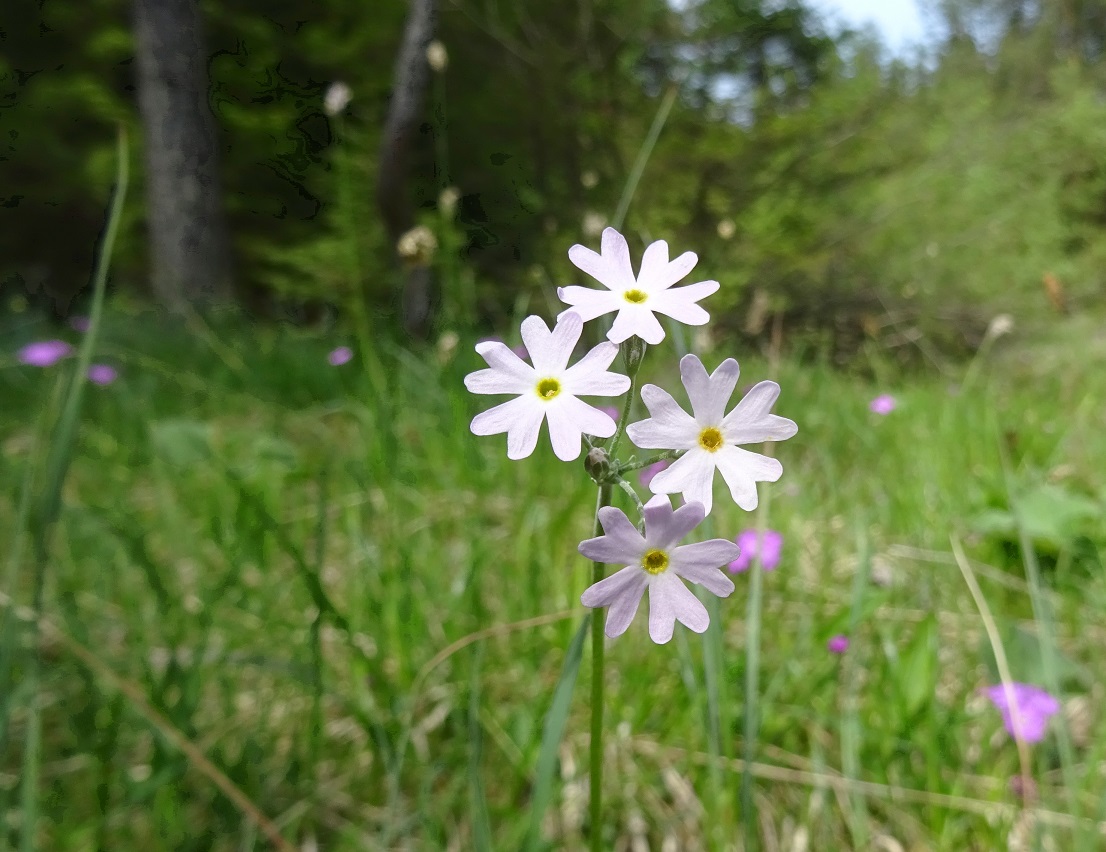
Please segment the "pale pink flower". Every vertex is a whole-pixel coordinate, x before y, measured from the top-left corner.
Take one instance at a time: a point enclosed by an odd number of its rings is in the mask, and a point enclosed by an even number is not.
[[[609,606],[604,633],[613,638],[622,634],[633,620],[643,595],[649,591],[649,634],[654,643],[665,644],[671,639],[677,621],[700,634],[709,626],[709,616],[704,605],[684,584],[683,580],[699,584],[715,595],[726,598],[734,589],[734,583],[719,569],[739,554],[734,542],[721,539],[677,546],[705,517],[703,505],[692,503],[673,510],[668,496],[655,496],[644,507],[645,529],[644,537],[621,509],[610,507],[599,509],[599,520],[605,535],[580,542],[579,551],[591,560],[625,566],[621,570],[591,586],[581,596],[582,605],[593,608]]]
[[[466,387],[475,394],[511,394],[517,397],[475,416],[470,427],[477,436],[507,433],[508,457],[513,460],[528,457],[535,449],[542,423],[547,422],[554,453],[565,462],[579,457],[583,433],[603,438],[614,435],[616,423],[609,415],[579,399],[580,395],[617,396],[629,389],[631,380],[626,376],[607,371],[619,349],[611,342],[600,343],[569,368],[568,362],[582,332],[582,320],[576,313],[561,314],[553,331],[537,316],[528,317],[522,322],[521,333],[531,363],[527,363],[502,343],[489,341],[477,344],[476,349],[490,367],[465,376]]]
[[[724,412],[739,377],[739,365],[734,359],[726,359],[710,376],[697,356],[688,354],[680,362],[682,380],[695,416],[687,414],[669,393],[654,385],[646,384],[640,393],[652,417],[627,426],[627,434],[638,448],[686,451],[668,469],[655,475],[649,485],[654,494],[682,492],[685,502],[702,502],[708,515],[712,506],[713,479],[716,470],[720,471],[736,504],[749,512],[758,505],[756,482],[776,482],[782,474],[782,465],[778,460],[742,449],[736,445],[784,440],[797,433],[794,421],[769,413],[781,390],[775,382],[767,381],[758,383],[728,415]]]
[[[579,244],[569,249],[569,258],[574,265],[597,280],[606,290],[575,286],[558,288],[558,296],[586,321],[617,311],[608,339],[617,344],[635,335],[650,344],[660,343],[665,337],[664,329],[654,314],[660,313],[687,325],[703,325],[709,321],[709,314],[696,303],[719,289],[718,281],[704,281],[674,289],[669,288],[690,273],[697,262],[697,255],[687,251],[670,263],[667,243],[663,240],[652,243],[644,252],[639,273],[634,275],[627,241],[618,231],[608,227],[602,232],[601,254]]]

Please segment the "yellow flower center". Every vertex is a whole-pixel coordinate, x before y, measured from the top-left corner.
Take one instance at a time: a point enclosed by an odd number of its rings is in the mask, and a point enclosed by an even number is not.
[[[646,301],[647,297],[646,293],[637,289],[631,289],[624,292],[624,297],[626,301],[635,304],[640,304]]]
[[[720,449],[724,445],[724,441],[721,431],[714,427],[708,427],[701,432],[698,441],[699,445],[704,449],[712,453]]]
[[[643,570],[653,575],[657,575],[667,570],[669,563],[668,555],[663,551],[654,549],[647,552],[643,557],[641,566]]]
[[[559,394],[561,389],[560,382],[554,378],[546,378],[539,381],[536,387],[537,394],[543,399],[547,401],[551,400]]]

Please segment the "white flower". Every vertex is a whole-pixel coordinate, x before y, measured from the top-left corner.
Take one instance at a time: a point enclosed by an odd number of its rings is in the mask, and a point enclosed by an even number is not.
[[[726,359],[710,377],[698,357],[688,354],[681,361],[681,376],[695,416],[688,415],[667,392],[654,385],[645,385],[640,393],[652,417],[627,426],[627,434],[637,447],[686,451],[678,460],[651,480],[649,489],[658,494],[682,493],[686,502],[702,502],[708,515],[712,506],[712,489],[715,469],[720,471],[736,504],[747,511],[755,509],[758,502],[756,481],[776,482],[782,474],[782,465],[775,459],[741,449],[736,445],[788,439],[798,431],[794,421],[768,413],[781,391],[776,382],[766,381],[756,384],[728,415],[723,414],[739,377],[739,364],[733,359]]]
[[[349,103],[352,96],[352,92],[349,86],[345,82],[338,81],[333,83],[328,87],[324,100],[324,112],[329,116],[335,116],[343,111]]]
[[[466,388],[476,394],[517,394],[516,398],[477,415],[470,425],[475,435],[507,434],[509,459],[527,458],[534,451],[543,419],[547,420],[553,450],[559,459],[570,462],[580,455],[582,433],[607,438],[615,433],[616,422],[607,414],[578,399],[579,395],[617,396],[627,392],[631,383],[629,377],[607,371],[618,351],[616,344],[606,342],[599,344],[571,367],[567,366],[572,352],[581,335],[583,322],[576,313],[561,315],[552,333],[542,318],[531,316],[522,321],[522,338],[532,363],[528,364],[502,342],[487,341],[477,344],[476,350],[490,366],[465,377]]]
[[[638,276],[634,277],[627,240],[611,227],[602,232],[601,255],[581,245],[574,245],[568,252],[573,264],[607,287],[606,291],[577,286],[558,288],[558,296],[586,321],[614,311],[619,312],[607,337],[616,344],[636,335],[651,345],[664,340],[665,333],[654,313],[661,313],[687,325],[702,325],[708,322],[709,314],[696,303],[719,289],[718,281],[705,281],[674,289],[669,289],[689,273],[698,261],[694,252],[686,252],[670,263],[667,243],[661,240],[646,247]]]
[[[645,591],[649,590],[649,634],[655,643],[664,644],[672,638],[675,621],[679,621],[697,633],[703,633],[709,624],[709,616],[703,604],[682,582],[681,578],[699,584],[720,597],[725,597],[734,591],[734,583],[718,569],[738,557],[740,550],[734,542],[719,539],[681,546],[675,545],[704,520],[705,510],[701,504],[689,503],[674,511],[667,496],[655,496],[644,507],[645,531],[644,537],[620,509],[608,507],[601,508],[598,515],[605,535],[580,542],[579,552],[595,561],[624,565],[623,569],[591,586],[580,597],[586,607],[609,606],[605,628],[606,635],[613,638],[622,634],[632,621]]]

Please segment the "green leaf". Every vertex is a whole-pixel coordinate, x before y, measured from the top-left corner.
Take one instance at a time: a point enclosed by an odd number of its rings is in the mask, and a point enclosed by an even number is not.
[[[153,422],[149,427],[150,441],[155,454],[171,465],[178,467],[185,467],[211,458],[210,428],[207,423],[182,418]]]

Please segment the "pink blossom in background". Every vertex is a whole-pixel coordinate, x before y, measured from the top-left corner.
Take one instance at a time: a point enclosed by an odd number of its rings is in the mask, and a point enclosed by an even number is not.
[[[118,378],[118,373],[116,369],[108,365],[100,364],[94,364],[89,367],[88,373],[88,377],[91,382],[100,385],[107,385],[112,383]]]
[[[353,357],[353,352],[349,347],[341,346],[330,352],[328,356],[328,362],[334,366],[340,366],[350,361]]]
[[[671,462],[667,460],[663,460],[654,463],[642,469],[639,473],[639,481],[642,487],[648,488],[652,478],[670,466]]]
[[[1004,685],[1000,684],[986,688],[983,692],[1001,713],[1006,730],[1012,735],[1030,743],[1038,742],[1044,738],[1049,718],[1060,710],[1060,701],[1041,688],[1028,684],[1014,682],[1009,685],[1009,693]],[[1009,701],[1011,697],[1018,712],[1016,721]]]
[[[829,651],[836,654],[843,654],[848,650],[850,643],[848,637],[839,634],[834,636],[828,641],[827,646]]]
[[[607,414],[617,423],[622,413],[615,406],[598,406],[599,410]]]
[[[774,570],[780,562],[782,546],[782,534],[773,530],[764,530],[763,547],[758,539],[757,529],[744,530],[737,538],[736,542],[741,551],[739,557],[728,565],[731,573],[743,572],[752,565],[755,557],[759,554],[762,567],[766,571]]]
[[[90,327],[90,317],[78,315],[70,318],[69,323],[70,327],[79,332],[84,333],[88,331]]]
[[[38,367],[49,367],[73,353],[73,347],[64,341],[58,340],[49,340],[28,344],[18,351],[18,359],[21,363]]]
[[[886,415],[892,412],[896,406],[896,401],[892,395],[882,394],[873,399],[869,405],[869,409],[874,413],[881,415]]]

